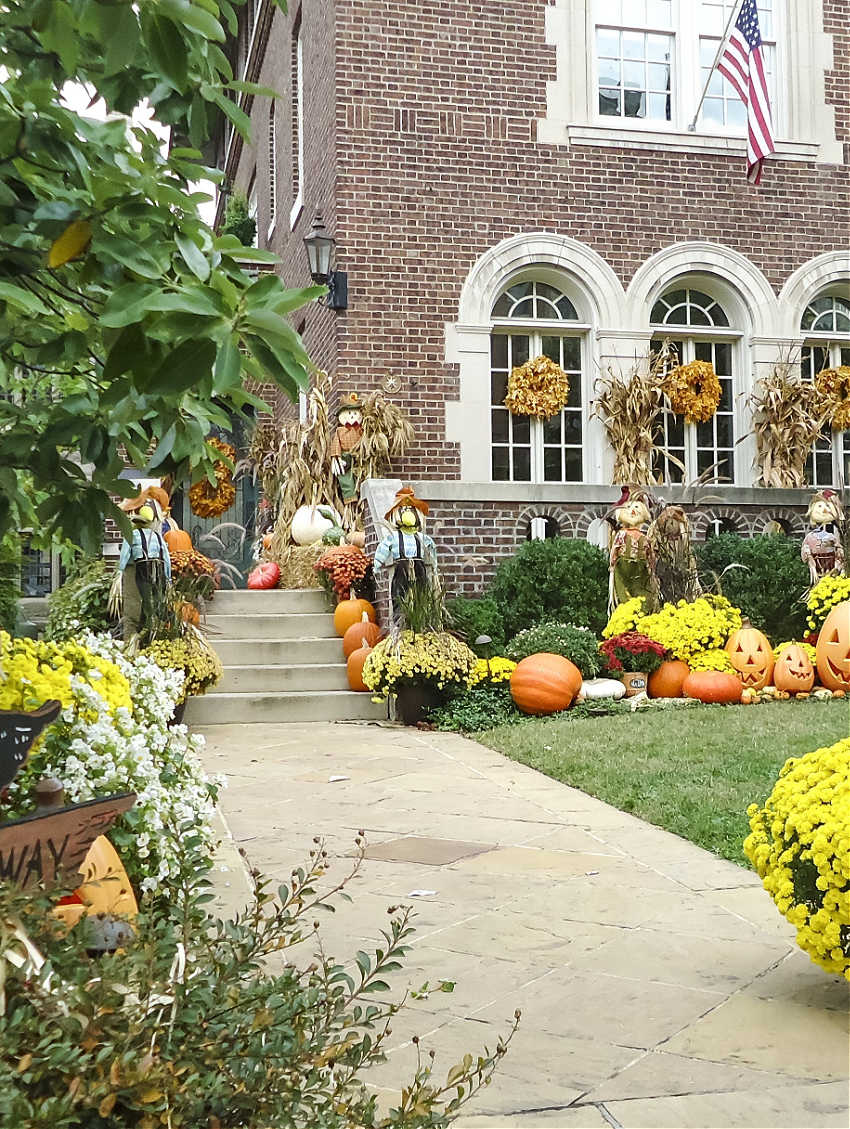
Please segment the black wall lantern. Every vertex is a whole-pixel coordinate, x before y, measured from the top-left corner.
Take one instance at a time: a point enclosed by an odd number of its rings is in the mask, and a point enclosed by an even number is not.
[[[316,213],[310,234],[304,238],[311,276],[314,282],[328,285],[328,294],[324,304],[330,309],[347,309],[347,272],[331,270],[335,241],[325,227],[321,215]]]

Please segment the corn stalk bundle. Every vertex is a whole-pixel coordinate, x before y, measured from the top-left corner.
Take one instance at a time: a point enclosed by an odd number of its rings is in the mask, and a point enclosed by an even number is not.
[[[406,412],[388,400],[379,392],[374,392],[367,397],[363,407],[363,427],[362,438],[354,450],[356,473],[359,479],[384,476],[390,468],[393,459],[401,456],[413,440],[414,429]]]
[[[757,442],[758,486],[799,489],[805,486],[805,463],[829,416],[829,407],[814,385],[793,374],[790,363],[778,363],[770,375],[760,380],[750,400],[754,421],[753,432]]]
[[[609,442],[615,453],[613,480],[615,484],[649,485],[654,483],[652,464],[658,418],[664,403],[663,380],[670,363],[671,352],[665,343],[661,350],[651,353],[636,362],[626,375],[609,368],[608,375],[600,377],[596,383],[596,399],[593,406],[592,414],[602,419]]]

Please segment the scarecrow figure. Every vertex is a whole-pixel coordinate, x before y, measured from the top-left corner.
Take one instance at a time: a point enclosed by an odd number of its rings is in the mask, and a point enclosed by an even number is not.
[[[337,413],[338,423],[330,446],[331,466],[339,487],[342,501],[346,506],[358,500],[358,485],[355,480],[353,468],[354,460],[353,451],[361,439],[363,432],[363,419],[362,404],[358,393],[352,392],[341,397]]]
[[[655,554],[652,544],[643,529],[650,521],[649,496],[643,488],[624,485],[621,497],[610,512],[618,528],[611,545],[609,562],[609,612],[621,603],[638,596],[646,599],[646,611],[651,614],[657,606],[657,583],[655,575]]]
[[[831,489],[825,489],[814,494],[810,501],[807,516],[811,528],[803,540],[800,557],[808,566],[812,586],[828,574],[843,575],[845,563],[843,543],[844,510],[839,495]]]
[[[424,586],[432,582],[436,571],[436,547],[434,541],[424,533],[424,519],[429,513],[428,504],[415,496],[412,487],[406,486],[396,493],[395,500],[384,519],[395,527],[379,545],[374,555],[373,566],[375,572],[387,567],[393,569],[390,594],[392,615],[410,588],[416,586]]]
[[[131,540],[123,540],[118,565],[118,573],[121,578],[123,633],[125,641],[151,621],[157,599],[171,582],[171,562],[168,548],[159,529],[163,519],[162,509],[156,498],[144,492],[137,497],[121,504],[121,508],[129,514],[134,527]]]
[[[702,593],[697,566],[693,551],[691,526],[683,508],[676,505],[665,505],[661,512],[651,525],[647,534],[655,559],[655,575],[660,600],[664,603],[676,603],[680,600],[692,601],[698,598]]]

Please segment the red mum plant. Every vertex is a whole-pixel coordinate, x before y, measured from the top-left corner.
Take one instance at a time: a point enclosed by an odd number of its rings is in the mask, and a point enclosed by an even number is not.
[[[629,671],[639,671],[650,674],[659,668],[667,653],[663,646],[642,633],[634,631],[630,631],[613,636],[600,645],[600,652],[605,656],[609,668],[612,672]]]

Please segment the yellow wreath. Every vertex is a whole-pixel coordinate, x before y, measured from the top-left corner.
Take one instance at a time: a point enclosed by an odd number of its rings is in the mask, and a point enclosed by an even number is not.
[[[816,376],[816,389],[826,402],[829,408],[831,426],[834,431],[844,431],[850,429],[850,365],[843,365],[839,367],[823,370]]]
[[[512,370],[509,379],[505,405],[512,414],[546,419],[559,413],[567,403],[569,392],[569,380],[567,375],[555,361],[545,355],[541,355]]]
[[[216,485],[212,486],[206,478],[196,483],[190,488],[189,495],[191,509],[198,517],[217,517],[224,513],[234,502],[236,495],[236,489],[233,483],[230,469],[222,460],[217,460],[214,465],[216,477]],[[230,460],[235,462],[237,452],[233,446],[216,438],[210,438],[206,442]]]
[[[711,419],[717,411],[721,396],[721,386],[713,366],[710,362],[696,360],[685,365],[678,366],[668,373],[663,384],[663,389],[675,414],[684,416],[687,423],[703,423]]]

